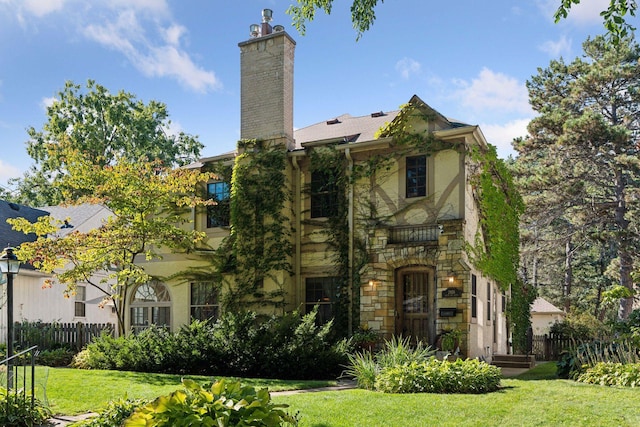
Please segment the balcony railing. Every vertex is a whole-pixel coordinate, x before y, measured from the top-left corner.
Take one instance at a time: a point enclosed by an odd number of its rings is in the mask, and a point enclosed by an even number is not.
[[[409,243],[437,242],[443,230],[442,225],[436,224],[431,225],[407,226],[390,227],[389,229],[388,244]]]

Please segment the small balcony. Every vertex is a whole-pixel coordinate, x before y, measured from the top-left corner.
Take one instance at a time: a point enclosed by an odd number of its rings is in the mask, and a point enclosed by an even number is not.
[[[437,242],[443,231],[443,226],[438,224],[432,224],[428,225],[419,225],[405,226],[389,227],[388,244],[414,243]]]

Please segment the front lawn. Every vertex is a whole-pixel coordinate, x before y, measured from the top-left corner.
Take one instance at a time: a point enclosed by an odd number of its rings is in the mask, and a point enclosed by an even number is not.
[[[544,364],[516,378],[502,380],[503,387],[500,391],[483,395],[391,394],[360,390],[333,391],[287,395],[273,395],[274,402],[290,404],[290,413],[298,412],[301,426],[349,427],[358,426],[509,426],[635,426],[640,425],[640,390],[630,388],[612,388],[582,384],[567,380],[553,379],[554,364]],[[154,398],[179,388],[180,376],[129,372],[48,368],[47,395],[54,413],[74,414],[99,410],[108,400],[127,396],[131,398]],[[243,384],[268,387],[271,391],[314,387],[332,384],[326,381],[310,382],[306,381],[242,380]],[[211,381],[209,377],[189,376],[199,382]],[[47,368],[39,367],[37,374],[40,380]]]
[[[320,426],[333,427],[420,426],[640,426],[640,389],[620,389],[581,384],[569,380],[549,379],[555,370],[554,363],[542,365],[514,379],[503,379],[501,391],[482,395],[456,394],[397,394],[393,395],[363,390],[354,390],[335,392],[305,393],[285,396],[274,396],[274,402],[290,404],[290,412],[299,411],[301,427]]]
[[[53,414],[77,414],[93,411],[97,411],[110,401],[125,397],[153,399],[161,395],[169,393],[181,387],[181,375],[156,374],[122,371],[94,370],[84,370],[65,368],[36,367],[36,379],[37,397],[42,400],[43,396],[42,382],[46,379],[46,396]],[[243,379],[241,383],[259,388],[267,387],[270,391],[291,390],[326,386],[335,384],[335,381],[306,381],[255,379]],[[214,378],[205,376],[184,376],[199,383],[212,382]]]

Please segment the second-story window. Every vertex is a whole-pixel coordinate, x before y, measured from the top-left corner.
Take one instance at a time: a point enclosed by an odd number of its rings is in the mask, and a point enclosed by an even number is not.
[[[311,218],[331,217],[336,215],[338,210],[338,201],[337,186],[335,174],[325,171],[316,171],[311,173]]]
[[[422,155],[418,156],[406,157],[406,197],[408,198],[426,196],[426,184],[427,180],[426,167],[426,155]]]
[[[230,222],[229,219],[230,214],[229,197],[229,185],[225,182],[215,182],[207,184],[207,189],[208,197],[214,200],[217,204],[212,206],[208,206],[207,213],[207,228],[211,228],[224,226],[228,226]]]

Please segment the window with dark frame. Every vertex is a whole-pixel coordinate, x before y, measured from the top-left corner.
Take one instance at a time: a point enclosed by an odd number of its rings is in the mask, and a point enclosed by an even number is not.
[[[75,317],[86,317],[86,286],[77,286],[76,288],[74,314]]]
[[[487,320],[490,321],[491,321],[492,316],[491,315],[491,298],[492,288],[491,283],[487,283]]]
[[[315,305],[319,306],[317,319],[319,324],[324,324],[334,317],[333,308],[337,291],[338,277],[315,277],[313,278],[307,278],[305,282],[305,312],[308,313],[312,311]]]
[[[418,156],[406,157],[406,198],[409,198],[426,196],[426,184],[427,180],[426,167],[426,155],[422,155]]]
[[[477,319],[477,277],[476,275],[472,275],[471,280],[471,316],[473,319]]]
[[[225,182],[215,182],[207,184],[207,190],[208,198],[213,200],[218,204],[207,207],[207,228],[212,228],[226,226],[230,224],[229,184]]]
[[[218,290],[214,282],[192,282],[190,288],[190,315],[192,319],[199,320],[205,320],[209,319],[216,320],[219,315],[219,307]]]
[[[311,175],[310,199],[311,205],[310,213],[312,218],[331,217],[337,215],[338,209],[338,191],[335,174],[328,171],[314,171]]]

